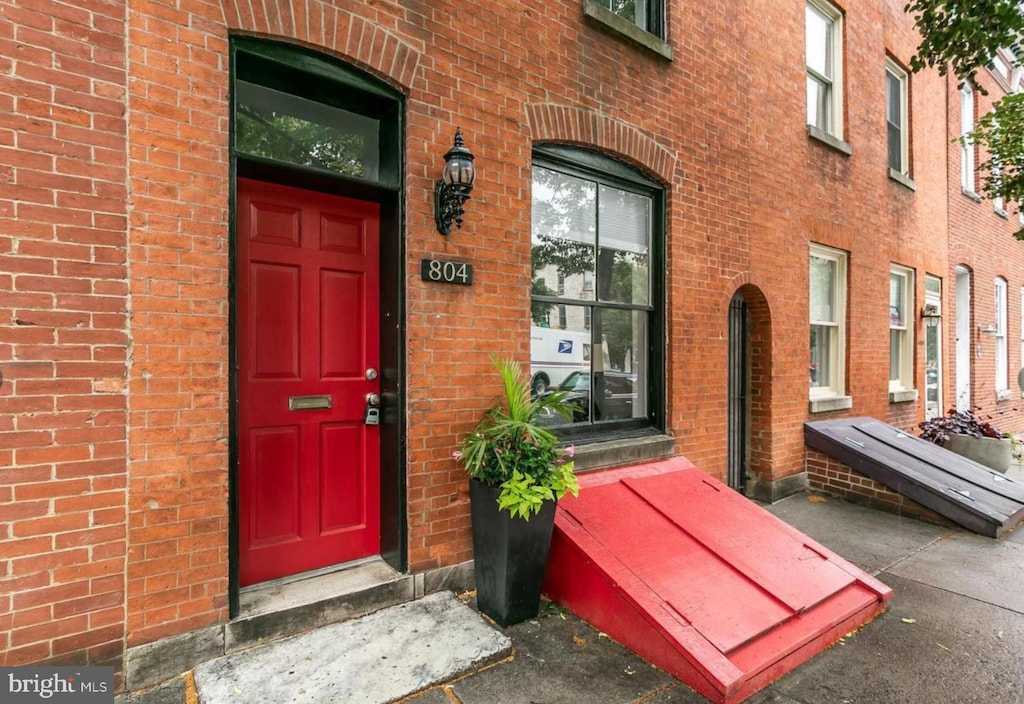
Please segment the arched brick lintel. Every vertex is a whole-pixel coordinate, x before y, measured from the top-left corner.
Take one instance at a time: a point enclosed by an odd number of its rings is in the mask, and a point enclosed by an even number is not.
[[[410,90],[418,74],[423,51],[385,29],[322,0],[307,0],[304,4],[286,0],[269,0],[259,3],[252,3],[247,0],[223,0],[224,17],[229,30],[271,37],[290,39],[315,49],[326,49],[363,67],[406,92]]]
[[[667,185],[672,183],[677,160],[668,149],[634,126],[595,110],[548,103],[531,103],[526,106],[526,115],[533,142],[551,142],[572,143],[597,147],[604,151],[616,154],[641,167]]]

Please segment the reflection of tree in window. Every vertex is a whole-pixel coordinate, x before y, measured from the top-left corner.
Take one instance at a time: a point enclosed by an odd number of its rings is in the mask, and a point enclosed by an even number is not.
[[[239,79],[236,83],[236,121],[235,148],[238,153],[300,165],[322,168],[355,177],[376,178],[378,169],[379,125],[377,120],[337,107]]]
[[[547,328],[550,324],[549,316],[550,310],[554,304],[536,300],[531,300],[531,317],[535,325]],[[548,287],[542,278],[534,277],[532,287],[532,296],[553,296],[557,293]]]
[[[549,166],[535,163],[533,171],[531,246],[534,289],[531,311],[535,322],[545,317],[551,306],[567,308],[566,327],[592,344],[589,355],[585,353],[581,370],[594,385],[594,396],[588,399],[589,413],[574,421],[588,423],[648,418],[651,373],[648,349],[653,297],[652,293],[651,250],[657,189],[630,174],[630,170],[602,156],[578,151],[579,161],[567,159],[569,163]],[[538,350],[536,359],[537,375],[547,370]],[[569,148],[552,148],[571,157]]]
[[[341,134],[327,126],[311,123],[289,115],[264,113],[244,105],[238,105],[236,143],[237,150],[250,155],[281,160],[301,165],[320,167],[352,176],[362,176],[364,143],[363,135]]]
[[[648,240],[650,209],[650,199],[644,196],[591,182],[539,167],[533,169],[535,190],[532,264],[535,281],[541,280],[537,275],[549,266],[556,267],[559,287],[556,295],[563,295],[565,279],[574,275],[583,277],[581,292],[592,295],[596,279],[597,300],[614,303],[646,305],[649,301]],[[596,340],[606,341],[612,368],[621,369],[630,368],[627,359],[633,347],[634,327],[631,312],[606,310],[601,316],[587,315]],[[552,295],[539,293],[535,284],[534,295]]]

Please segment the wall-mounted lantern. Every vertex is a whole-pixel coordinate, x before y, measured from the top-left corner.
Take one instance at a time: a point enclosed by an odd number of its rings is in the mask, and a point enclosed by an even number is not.
[[[450,234],[453,221],[460,229],[463,221],[464,204],[469,198],[475,182],[474,156],[464,145],[461,129],[457,127],[452,148],[444,155],[445,163],[442,178],[435,182],[435,221],[438,231],[443,235]]]
[[[938,306],[934,304],[926,304],[921,311],[921,316],[927,327],[936,327],[940,325],[941,319],[941,313]]]

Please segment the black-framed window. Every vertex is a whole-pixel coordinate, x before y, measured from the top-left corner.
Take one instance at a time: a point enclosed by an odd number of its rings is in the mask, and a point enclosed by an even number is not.
[[[532,176],[532,224],[531,375],[535,395],[557,388],[564,390],[577,409],[571,421],[555,415],[542,419],[565,436],[583,439],[588,435],[606,437],[609,431],[657,427],[662,421],[664,376],[662,354],[664,298],[663,260],[664,194],[660,186],[625,164],[591,151],[566,147],[545,146],[535,149]]]
[[[252,169],[286,171],[303,176],[339,177],[353,184],[382,187],[396,190],[401,182],[401,131],[402,96],[349,67],[344,68],[307,50],[248,37],[233,37],[232,96],[233,116],[232,151],[251,176]]]
[[[641,29],[660,38],[665,39],[664,26],[664,0],[597,0],[598,4],[608,9],[613,13],[635,24]]]

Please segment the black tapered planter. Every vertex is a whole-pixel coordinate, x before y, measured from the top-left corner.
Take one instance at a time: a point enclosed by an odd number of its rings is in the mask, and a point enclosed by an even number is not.
[[[497,503],[501,488],[489,487],[474,479],[470,479],[470,491],[475,575],[478,609],[503,627],[535,617],[539,611],[540,598],[551,541],[556,505],[554,501],[546,502],[540,512],[527,520],[511,517],[507,511],[499,510]]]

